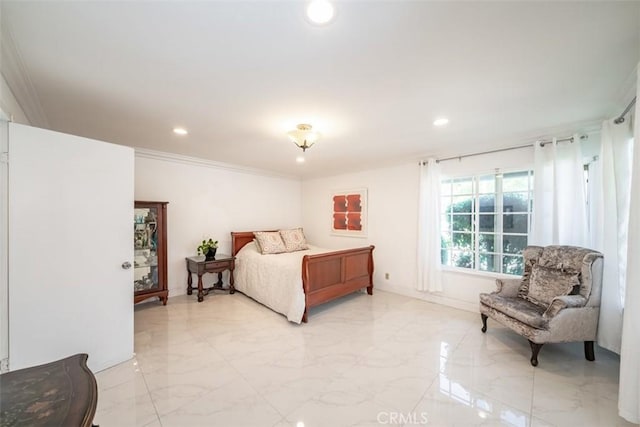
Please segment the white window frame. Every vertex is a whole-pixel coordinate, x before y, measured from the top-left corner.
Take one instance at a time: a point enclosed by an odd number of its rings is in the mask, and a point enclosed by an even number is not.
[[[513,277],[520,274],[503,273],[503,256],[518,256],[522,258],[522,254],[505,253],[503,246],[503,235],[514,236],[525,236],[529,239],[532,221],[533,179],[533,169],[517,169],[513,170],[491,173],[484,173],[444,178],[441,182],[451,184],[449,194],[441,194],[441,198],[447,196],[453,205],[454,197],[462,197],[467,196],[472,197],[473,205],[472,212],[455,214],[451,211],[441,213],[450,217],[449,229],[441,231],[449,234],[453,240],[453,215],[472,215],[472,231],[468,232],[455,231],[455,233],[471,235],[474,262],[472,268],[441,264],[445,270],[451,270],[459,272],[496,276]],[[513,214],[527,214],[527,233],[505,233],[503,229],[503,220],[504,214],[503,197],[504,193],[503,182],[499,175],[511,173],[526,173],[528,177],[526,193],[527,212],[513,212]],[[495,210],[491,212],[480,212],[480,197],[486,194],[495,194]],[[480,214],[490,214],[495,215],[495,224],[493,232],[480,231]],[[472,194],[453,194],[454,182],[461,180],[472,180]],[[494,175],[495,193],[480,193],[480,178]],[[494,252],[480,252],[480,234],[489,234],[494,236],[493,246]],[[493,255],[496,263],[495,267],[496,271],[489,271],[480,269],[480,256],[485,255]],[[454,249],[447,247],[441,247],[441,250],[447,250],[453,253]],[[521,192],[525,192],[524,188]]]

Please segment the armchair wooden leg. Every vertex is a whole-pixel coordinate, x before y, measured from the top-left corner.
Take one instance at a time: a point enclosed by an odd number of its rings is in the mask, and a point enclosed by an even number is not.
[[[544,344],[538,344],[533,342],[529,340],[530,345],[532,352],[531,360],[530,360],[533,367],[534,365],[534,367],[538,365],[538,362],[537,357],[540,350],[543,345]]]
[[[483,325],[482,329],[481,329],[483,333],[485,333],[487,329],[487,317],[486,315],[481,313],[481,317]]]
[[[585,341],[584,344],[585,358],[589,361],[593,361],[595,360],[594,349],[594,341]]]

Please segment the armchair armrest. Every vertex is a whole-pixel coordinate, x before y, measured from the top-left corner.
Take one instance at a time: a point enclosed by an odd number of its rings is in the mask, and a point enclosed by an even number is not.
[[[566,295],[564,296],[559,296],[554,298],[551,303],[547,309],[543,314],[543,318],[552,318],[558,314],[562,309],[569,308],[584,307],[587,301],[586,298],[581,295]]]
[[[493,292],[505,297],[517,297],[519,287],[521,283],[521,279],[496,279],[497,292]]]

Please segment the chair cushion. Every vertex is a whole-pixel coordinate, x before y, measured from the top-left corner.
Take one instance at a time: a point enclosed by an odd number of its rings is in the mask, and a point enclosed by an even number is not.
[[[548,320],[542,317],[545,308],[520,297],[505,297],[495,294],[480,293],[480,302],[508,316],[537,329],[543,329],[547,326]]]
[[[564,271],[539,265],[533,265],[528,294],[526,297],[527,300],[546,309],[552,302],[555,297],[560,296],[568,295],[573,292],[574,287],[580,287],[579,272],[569,271]]]

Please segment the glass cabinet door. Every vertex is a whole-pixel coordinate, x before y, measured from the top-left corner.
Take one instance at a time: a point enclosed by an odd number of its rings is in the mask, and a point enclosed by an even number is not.
[[[158,298],[166,306],[168,298],[167,277],[167,206],[168,202],[150,201],[135,201],[134,216],[134,303],[138,303],[150,298]]]
[[[158,209],[154,207],[134,208],[134,288],[136,292],[152,290],[159,288],[158,261]]]

